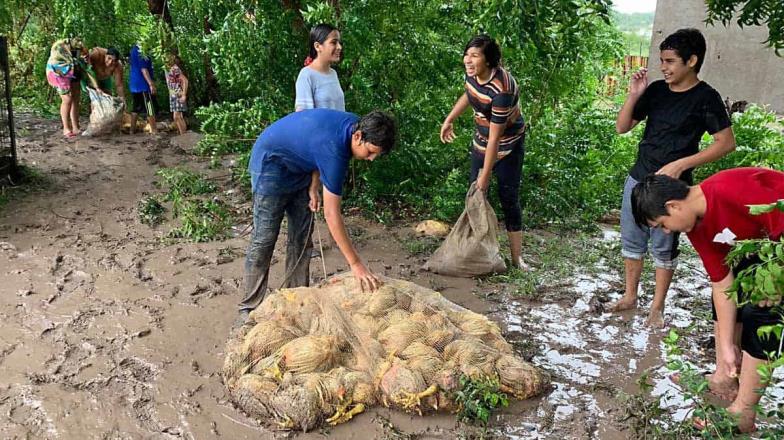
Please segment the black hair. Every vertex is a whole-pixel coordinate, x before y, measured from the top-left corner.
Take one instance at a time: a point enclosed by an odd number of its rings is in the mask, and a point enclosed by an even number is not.
[[[311,60],[315,60],[318,55],[315,48],[315,43],[317,42],[323,45],[330,33],[338,29],[331,25],[325,23],[321,23],[311,29],[309,36],[309,56]]]
[[[121,59],[119,50],[117,48],[113,47],[109,47],[106,51],[106,55],[113,56],[116,60],[120,60]]]
[[[470,47],[475,47],[481,49],[487,62],[491,68],[495,68],[499,66],[501,62],[501,54],[499,46],[493,38],[485,34],[481,34],[472,38],[466,45],[464,49],[464,56]]]
[[[382,111],[374,110],[362,117],[355,126],[354,131],[361,131],[361,140],[382,148],[382,154],[388,154],[395,146],[397,134],[397,123],[392,115]]]
[[[704,37],[698,29],[691,28],[680,29],[666,37],[659,47],[660,51],[669,50],[674,50],[683,61],[687,63],[693,54],[697,57],[697,62],[695,66],[695,71],[699,72],[704,61],[706,50],[706,42]]]
[[[690,188],[685,182],[665,175],[660,175],[650,174],[643,178],[633,189],[631,196],[631,204],[633,216],[635,221],[638,226],[648,226],[648,220],[654,220],[660,216],[664,216],[669,215],[665,206],[667,202],[674,200],[685,200],[689,193]]]

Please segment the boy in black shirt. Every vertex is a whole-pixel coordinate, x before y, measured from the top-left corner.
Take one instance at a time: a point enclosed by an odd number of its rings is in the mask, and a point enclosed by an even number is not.
[[[642,120],[647,119],[644,135],[639,144],[637,159],[627,178],[622,201],[621,220],[622,253],[625,264],[625,295],[611,307],[612,312],[635,308],[637,304],[637,292],[643,266],[643,258],[647,252],[649,240],[656,269],[655,292],[647,323],[654,327],[663,327],[663,314],[665,298],[677,263],[678,233],[666,234],[659,228],[637,227],[633,217],[630,200],[632,188],[645,176],[652,173],[663,174],[692,184],[692,170],[697,166],[717,160],[735,149],[735,142],[730,120],[719,93],[697,77],[706,53],[705,39],[697,29],[681,29],[670,35],[660,45],[661,70],[665,78],[648,85],[647,70],[642,69],[631,76],[628,96],[617,117],[616,129],[619,134],[627,133]],[[713,143],[699,152],[699,141],[706,131],[713,136]]]

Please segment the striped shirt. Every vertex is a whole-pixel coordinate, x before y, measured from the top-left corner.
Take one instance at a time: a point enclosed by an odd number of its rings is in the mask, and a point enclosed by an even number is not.
[[[525,131],[525,124],[519,106],[519,90],[515,79],[503,68],[494,68],[490,81],[481,85],[475,77],[465,76],[465,89],[469,102],[473,109],[476,128],[473,140],[473,149],[483,155],[484,153],[489,135],[490,123],[504,124],[505,128],[499,141],[498,153],[497,158],[502,158],[509,154],[518,141],[522,139]]]

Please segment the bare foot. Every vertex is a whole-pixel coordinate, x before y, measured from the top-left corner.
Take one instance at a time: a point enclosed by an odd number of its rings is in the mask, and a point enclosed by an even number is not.
[[[739,385],[737,378],[728,377],[718,378],[715,373],[713,374],[707,374],[706,379],[708,380],[711,393],[726,400],[733,401],[736,399],[738,393]]]
[[[637,298],[631,296],[625,295],[616,302],[610,305],[608,309],[611,312],[618,312],[633,309],[637,307]]]
[[[652,328],[658,329],[664,327],[663,312],[656,310],[651,310],[648,317],[646,321],[646,325]]]
[[[753,409],[738,411],[733,409],[732,405],[726,409],[731,414],[737,417],[737,429],[735,433],[746,434],[755,432],[757,429],[754,422],[756,414]],[[699,430],[703,431],[710,427],[712,422],[706,419],[695,416],[692,420],[693,426]]]
[[[704,374],[705,379],[708,381],[708,392],[713,395],[721,399],[728,401],[733,401],[737,396],[739,386],[737,380],[738,379],[728,378],[728,381],[723,382],[719,381],[714,381],[713,378],[714,374]],[[679,373],[674,373],[668,377],[674,383],[680,386],[681,376]]]
[[[746,407],[741,410],[742,406],[733,402],[727,409],[728,412],[734,415],[738,418],[738,430],[742,433],[750,433],[756,431],[755,420],[756,414],[753,407]]]
[[[517,261],[514,262],[514,266],[520,270],[524,272],[529,272],[532,270],[531,266],[526,263],[523,259],[522,257],[518,257]]]

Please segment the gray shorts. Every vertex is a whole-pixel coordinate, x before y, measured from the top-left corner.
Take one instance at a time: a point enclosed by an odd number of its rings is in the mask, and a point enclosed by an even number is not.
[[[649,240],[651,244],[651,253],[653,257],[655,267],[674,270],[677,264],[679,233],[666,233],[660,228],[639,227],[634,220],[631,205],[631,194],[634,187],[638,182],[628,175],[624,187],[621,212],[621,223],[622,257],[629,259],[642,260],[647,253]]]

